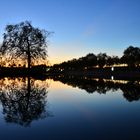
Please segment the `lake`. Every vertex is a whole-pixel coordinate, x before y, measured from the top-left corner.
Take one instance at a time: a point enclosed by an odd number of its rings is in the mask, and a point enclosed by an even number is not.
[[[132,140],[140,138],[140,81],[112,80],[96,79],[84,77],[80,78],[70,77],[65,78],[61,77],[56,77],[52,79],[41,80],[37,80],[30,78],[5,78],[7,77],[0,79],[0,139],[5,140],[22,140],[22,139],[26,140],[30,139],[37,140],[75,140],[112,139],[118,139],[116,140],[125,139],[130,139]]]

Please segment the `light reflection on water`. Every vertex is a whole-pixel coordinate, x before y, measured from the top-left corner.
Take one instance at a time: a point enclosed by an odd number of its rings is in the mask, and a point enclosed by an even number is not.
[[[52,79],[48,79],[41,81],[29,77],[25,78],[6,78],[0,79],[0,101],[1,105],[0,124],[1,138],[4,139],[11,139],[9,138],[18,139],[74,139],[78,140],[85,139],[135,139],[139,136],[140,126],[140,114],[139,110],[140,106],[140,88],[139,81],[130,81],[94,79],[88,78],[78,78],[74,77],[68,78],[61,77]],[[9,135],[5,135],[6,132]]]

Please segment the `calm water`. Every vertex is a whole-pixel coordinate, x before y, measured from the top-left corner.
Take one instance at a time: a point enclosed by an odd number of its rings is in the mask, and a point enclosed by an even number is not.
[[[116,140],[123,139],[140,139],[140,87],[139,82],[117,81],[106,81],[95,79],[89,79],[85,78],[81,79],[70,78],[70,79],[57,78],[53,80],[36,80],[29,78],[15,78],[13,79],[7,78],[0,79],[0,139],[5,140],[22,140],[22,139],[26,140],[30,139],[37,140],[51,140],[55,139],[66,140],[75,140],[112,139],[118,139]]]

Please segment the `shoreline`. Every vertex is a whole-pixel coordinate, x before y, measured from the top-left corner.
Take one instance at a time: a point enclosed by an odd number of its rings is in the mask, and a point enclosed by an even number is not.
[[[68,77],[74,76],[75,77],[86,77],[95,78],[108,79],[125,80],[140,80],[140,70],[139,66],[138,68],[120,67],[114,67],[113,71],[111,68],[112,67],[102,68],[95,68],[83,70],[78,69],[72,70],[63,70],[63,71],[56,69],[58,70],[51,69],[47,70],[47,67],[33,67],[29,70],[28,68],[24,68],[20,67],[21,68],[16,67],[12,68],[6,67],[1,67],[0,70],[0,78],[7,77],[32,77],[36,79],[36,78],[43,79],[50,77],[57,77],[61,76]]]

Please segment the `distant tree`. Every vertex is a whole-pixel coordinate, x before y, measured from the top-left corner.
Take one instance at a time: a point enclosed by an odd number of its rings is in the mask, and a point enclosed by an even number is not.
[[[116,65],[120,64],[120,60],[118,56],[114,56],[110,57],[112,56],[107,56],[107,58],[106,65],[111,66],[111,65],[115,65],[116,63]]]
[[[112,56],[113,64],[117,64],[116,65],[120,64],[120,58],[117,56]]]
[[[99,67],[102,68],[103,68],[104,64],[105,65],[107,61],[107,54],[105,53],[99,53],[97,56],[97,62]]]
[[[87,54],[85,58],[86,58],[87,64],[86,62],[87,66],[88,67],[92,67],[97,65],[97,56],[95,54],[91,53],[88,53],[90,54]]]
[[[124,64],[125,63],[129,65],[127,66],[133,67],[138,66],[140,62],[140,48],[131,46],[129,46],[126,50],[125,49],[122,57],[121,60]]]
[[[113,61],[111,56],[108,56],[107,59],[106,65],[110,66],[113,65]]]
[[[5,55],[14,56],[11,58],[15,58],[20,57],[24,59],[22,60],[27,60],[28,64],[28,68],[30,69],[31,65],[33,60],[43,58],[41,59],[46,59],[47,55],[47,49],[46,51],[47,46],[47,42],[46,40],[50,32],[43,30],[41,30],[38,28],[33,27],[29,21],[25,21],[18,24],[12,25],[7,25],[6,28],[6,32],[4,33],[3,42],[1,46],[0,45],[0,50],[2,54],[3,55],[7,54]]]

